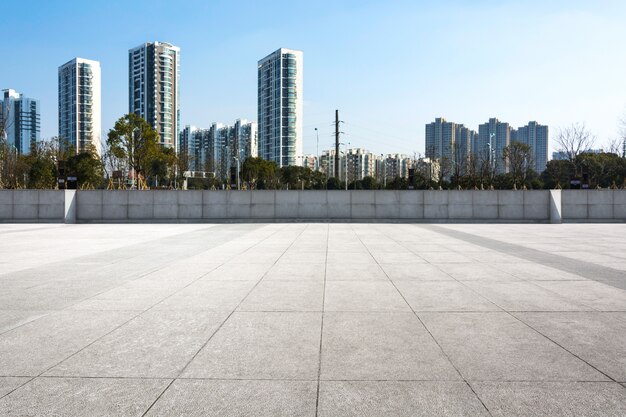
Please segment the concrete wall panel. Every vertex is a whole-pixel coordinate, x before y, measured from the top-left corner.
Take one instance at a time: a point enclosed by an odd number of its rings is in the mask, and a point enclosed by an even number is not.
[[[208,191],[203,191],[203,205],[216,204],[222,204],[224,205],[228,203],[228,192],[224,191],[215,191],[212,190]]]
[[[154,204],[153,209],[153,215],[154,219],[173,220],[178,219],[178,204]]]
[[[338,190],[292,191],[140,191],[130,190],[118,191],[87,190],[75,192],[76,218],[81,221],[98,221],[203,220],[207,221],[234,220],[345,220],[366,221],[377,220],[470,221],[550,221],[551,204],[556,204],[556,200],[550,198],[551,192],[547,190],[504,191],[421,191],[359,190],[347,192]],[[564,190],[559,192],[562,220],[583,221],[626,221],[626,190]],[[67,195],[66,191],[42,190],[0,190],[0,221],[63,221]]]
[[[424,204],[424,220],[436,220],[440,221],[448,219],[448,204],[431,205],[433,204]]]
[[[449,192],[437,190],[428,190],[424,192],[424,205],[444,205],[448,204],[448,200]]]
[[[203,205],[203,190],[189,190],[187,191],[178,193],[178,205]]]

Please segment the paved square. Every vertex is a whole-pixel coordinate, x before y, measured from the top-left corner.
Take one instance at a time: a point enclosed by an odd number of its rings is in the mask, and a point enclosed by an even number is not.
[[[0,416],[17,416],[382,416],[626,416],[626,224],[514,224],[455,225],[365,224],[292,224],[217,224],[102,225],[0,224]]]

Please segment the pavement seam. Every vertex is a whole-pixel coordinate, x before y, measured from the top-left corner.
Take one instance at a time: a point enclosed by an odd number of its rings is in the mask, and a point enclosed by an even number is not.
[[[200,347],[181,370],[176,377],[172,380],[143,413],[141,417],[145,417],[175,381],[177,381],[193,361],[199,354],[209,343],[230,318],[235,313],[239,307],[254,290],[268,273],[269,271],[291,247],[308,227],[307,224],[294,240],[265,272],[263,275],[233,309],[217,328]],[[286,228],[286,226],[284,226],[261,241],[237,255],[244,253],[248,250],[269,239],[273,236]]]
[[[43,318],[63,311],[70,310],[72,307],[120,287],[145,277],[149,275],[167,268],[170,265],[164,262],[160,267],[154,267],[146,272],[142,273],[136,277],[125,282],[105,289],[97,293],[77,301],[58,310],[52,310],[41,316],[0,333],[0,336],[33,322]],[[180,233],[173,235],[169,235],[161,238],[153,239],[145,243],[155,242],[167,238],[182,236],[188,233]],[[136,255],[128,258],[108,264],[106,265],[111,265],[132,260],[141,256],[142,255]],[[210,230],[214,227],[205,227],[207,228],[198,229],[191,232],[193,233]],[[39,284],[26,288],[26,290],[39,287],[46,284]],[[236,236],[226,242],[229,242],[242,236]],[[200,278],[213,271],[209,271],[198,278]],[[216,248],[225,243],[223,242],[215,246]],[[237,255],[235,255],[223,263],[225,263]],[[118,310],[121,311],[133,311],[131,310]],[[99,311],[97,310],[85,310],[88,311]],[[213,269],[219,268],[222,264]],[[115,310],[105,310],[108,311],[117,311]]]
[[[393,281],[383,269],[383,271],[390,283],[391,283],[407,305],[411,310],[413,314],[417,319],[429,335],[433,341],[438,347],[441,353],[455,370],[467,387],[471,390],[475,397],[481,404],[485,411],[491,416],[494,416],[483,400],[478,394],[455,364],[451,357],[447,353],[436,339],[430,330],[422,320]],[[374,259],[378,263],[371,253],[368,247],[363,242],[356,232],[355,233],[360,241]],[[383,233],[379,233],[388,237],[401,246],[407,248],[392,238]],[[429,264],[431,262],[425,261]],[[414,252],[409,249],[409,251]]]
[[[105,337],[111,334],[115,331],[134,320],[143,314],[147,312],[166,299],[191,285],[207,274],[204,274],[197,278],[185,286],[179,289],[172,294],[157,302],[147,309],[140,312],[126,321],[105,334],[97,338],[85,346],[53,365],[47,368],[36,376],[29,376],[30,379],[19,386],[8,392],[0,397],[1,399],[11,394],[17,390],[28,384],[45,373],[86,349]],[[226,263],[235,256],[240,254],[268,239],[283,229],[279,229],[270,235],[223,262],[222,265]],[[65,308],[58,311],[63,311],[68,309],[74,305]],[[212,228],[206,228],[201,230],[207,230]],[[218,268],[220,266],[213,268],[213,270]],[[164,269],[162,267],[156,270]],[[162,378],[166,380],[170,378]],[[155,272],[156,271],[152,271],[148,273]],[[232,240],[238,239],[237,237]],[[79,301],[81,302],[87,299]],[[170,384],[173,383],[173,379]],[[128,282],[135,281],[132,280]],[[179,234],[178,236],[183,234]],[[86,299],[92,298],[90,297]]]
[[[605,373],[565,347],[532,326],[524,321],[519,317],[515,315],[510,311],[498,306],[498,307],[502,308],[503,312],[514,319],[555,345],[587,365],[599,373],[603,375],[609,379],[613,382],[617,382],[616,380]],[[452,236],[446,235],[454,239],[463,240]],[[594,310],[589,312],[595,312],[602,313],[597,310],[592,309]],[[485,248],[489,250],[494,250],[491,248],[487,247]],[[438,233],[436,228],[433,232]],[[464,234],[470,234],[465,232],[460,232]],[[562,297],[567,300],[569,298]],[[538,286],[542,289],[544,287]],[[560,311],[554,311],[557,313]],[[445,235],[447,234],[441,233]]]
[[[626,280],[623,279],[625,272],[612,268],[603,266],[573,258],[569,258],[553,253],[547,255],[540,251],[529,247],[495,239],[481,236],[447,227],[432,224],[428,225],[423,224],[414,226],[449,237],[491,250],[492,250],[527,261],[556,269],[567,273],[572,274],[610,286],[624,290],[626,290]],[[548,255],[554,262],[546,262],[544,258]],[[595,273],[587,273],[584,269],[595,269]],[[515,254],[513,254],[511,249],[515,249]],[[509,251],[504,250],[503,248],[509,248]]]
[[[330,235],[330,224],[327,224],[327,231],[326,248],[324,268],[324,276],[322,298],[322,312],[320,333],[319,356],[318,368],[316,393],[315,414],[316,417],[319,415],[319,410],[321,378],[322,357],[323,337],[323,332],[325,309],[325,300],[326,284],[327,276],[328,254],[328,246]]]

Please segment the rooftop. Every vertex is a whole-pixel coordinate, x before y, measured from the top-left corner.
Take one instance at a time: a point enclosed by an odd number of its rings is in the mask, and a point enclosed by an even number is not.
[[[511,416],[626,415],[626,224],[506,225],[308,224],[184,224],[102,225],[0,224],[0,415],[126,416],[209,415],[334,416],[368,415]]]

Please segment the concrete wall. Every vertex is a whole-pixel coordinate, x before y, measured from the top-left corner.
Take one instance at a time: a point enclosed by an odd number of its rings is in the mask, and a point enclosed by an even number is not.
[[[484,222],[503,222],[626,221],[626,191],[594,190],[472,191],[294,191],[103,191],[0,190],[0,222],[144,222],[307,221],[333,221]]]
[[[618,220],[626,221],[626,190],[562,190],[562,217],[564,221],[596,222]]]
[[[122,191],[82,191],[77,194],[77,221],[308,221],[366,221],[387,220],[410,221],[487,221],[491,220],[512,221],[549,221],[549,193],[545,191],[519,191],[515,192],[465,191],[299,191],[155,191],[134,192]]]
[[[46,190],[0,190],[0,222],[64,222],[65,202],[64,191]]]

